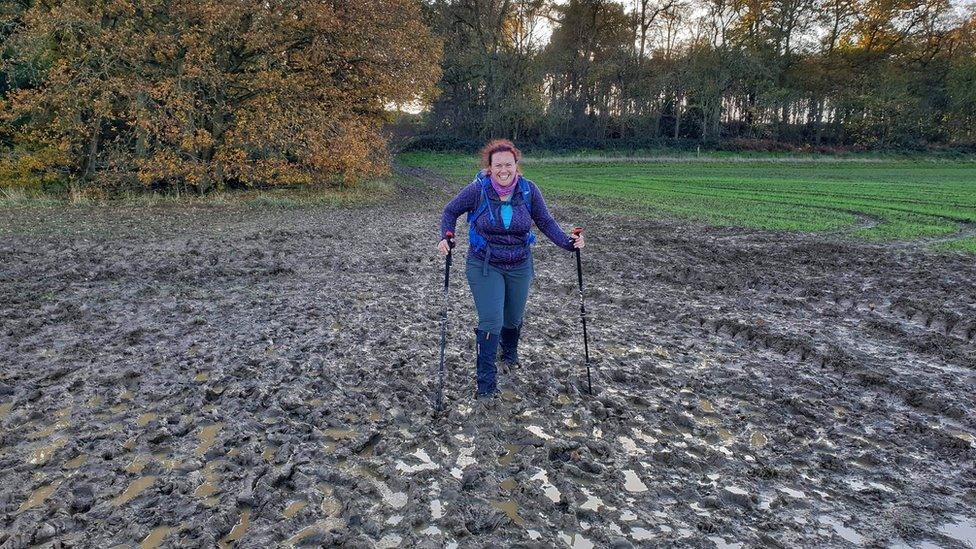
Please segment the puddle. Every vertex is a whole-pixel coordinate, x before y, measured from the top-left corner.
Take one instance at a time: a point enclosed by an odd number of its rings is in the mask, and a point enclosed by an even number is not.
[[[157,414],[151,412],[147,412],[140,415],[136,420],[136,424],[141,427],[146,427],[148,424],[157,419]]]
[[[955,430],[947,430],[953,436],[968,443],[972,446],[976,445],[976,437],[969,433],[963,431]]]
[[[760,448],[766,445],[768,441],[766,436],[762,432],[754,431],[750,436],[750,446],[753,448]]]
[[[204,382],[208,380],[210,375],[206,372],[200,372],[194,377],[194,381],[197,382]]]
[[[137,474],[141,474],[147,464],[151,461],[151,457],[147,455],[137,455],[130,464],[125,467],[125,471],[130,473]]]
[[[83,466],[87,462],[88,456],[84,454],[82,454],[70,460],[63,465],[63,468],[69,470],[77,469]]]
[[[28,457],[28,463],[34,465],[42,465],[47,463],[56,452],[59,449],[67,443],[67,438],[58,438],[46,445],[36,449],[31,452]]]
[[[326,484],[321,484],[317,487],[323,496],[323,500],[319,508],[326,517],[336,517],[340,514],[342,506],[338,499],[334,497],[334,489],[330,486]]]
[[[524,428],[534,435],[544,440],[550,440],[554,437],[548,434],[539,426],[531,425]]]
[[[219,485],[219,475],[215,469],[219,466],[219,462],[213,462],[206,465],[202,472],[205,480],[194,492],[194,496],[198,497],[203,499],[205,504],[212,507],[216,505],[219,501],[217,498],[211,497],[220,492]]]
[[[305,540],[314,535],[320,533],[325,533],[338,528],[345,524],[342,520],[334,518],[329,518],[315,523],[300,530],[290,538],[283,542],[284,547],[294,547],[300,544]]]
[[[592,549],[596,546],[592,542],[581,535],[577,533],[567,534],[565,532],[559,531],[558,536],[566,545],[572,549]]]
[[[632,438],[622,435],[618,436],[618,440],[625,450],[628,455],[642,455],[646,453],[644,450],[638,447],[636,442]]]
[[[153,476],[144,476],[132,481],[123,493],[116,497],[112,500],[113,504],[117,506],[125,504],[135,498],[154,483],[157,477]]]
[[[517,483],[514,477],[509,477],[501,482],[499,485],[501,488],[510,491],[514,491],[517,487]]]
[[[643,482],[636,473],[634,470],[624,470],[625,481],[624,485],[626,490],[633,493],[640,492],[644,492],[648,490],[647,486]]]
[[[652,436],[646,434],[638,428],[634,428],[632,431],[636,439],[649,444],[656,444],[658,441],[658,439]]]
[[[200,442],[195,452],[196,457],[203,457],[214,443],[214,440],[219,431],[223,428],[224,424],[219,422],[218,424],[210,425],[202,428],[199,436]]]
[[[607,506],[600,497],[592,495],[586,488],[581,488],[581,491],[586,495],[587,499],[581,506],[581,508],[587,510],[591,510],[595,512],[599,511],[601,507],[606,508]]]
[[[786,487],[780,487],[776,489],[790,496],[797,499],[804,499],[806,496],[804,492]]]
[[[269,447],[265,447],[262,453],[262,459],[266,462],[270,462],[274,457],[274,453],[275,453],[273,449]]]
[[[358,434],[354,431],[345,429],[330,428],[323,430],[323,435],[334,441],[339,441],[348,440],[353,438]]]
[[[717,536],[709,536],[708,539],[714,543],[718,549],[740,549],[743,547],[743,543],[731,543],[727,542],[724,538]]]
[[[439,519],[443,517],[443,504],[439,499],[435,499],[430,502],[431,512],[431,517],[435,520]]]
[[[235,544],[232,542],[238,542],[242,540],[249,527],[251,510],[249,509],[243,510],[237,523],[233,528],[217,545],[222,549],[229,549]]]
[[[396,509],[401,509],[407,504],[408,498],[407,494],[402,492],[393,492],[385,482],[377,477],[375,473],[364,468],[359,468],[356,472],[361,476],[370,480],[374,485],[384,501],[387,505]]]
[[[699,407],[703,412],[711,414],[715,412],[715,408],[710,401],[703,399],[699,403]]]
[[[519,453],[523,447],[522,445],[510,444],[504,446],[506,447],[507,453],[498,459],[499,464],[503,466],[507,466],[511,465],[513,458],[514,460],[515,455]],[[472,447],[471,452],[475,449]],[[459,458],[459,466],[460,464],[460,456]],[[472,464],[474,461],[472,459]],[[463,455],[463,449],[462,452]]]
[[[947,523],[940,526],[939,531],[948,537],[952,538],[970,546],[976,548],[976,518],[969,518],[962,516],[955,516],[952,523]]]
[[[547,471],[543,469],[538,469],[537,473],[531,477],[531,480],[536,481],[540,481],[542,485],[542,489],[547,498],[554,503],[558,503],[561,498],[561,494],[557,487],[554,486],[549,480]]]
[[[630,536],[636,541],[643,541],[650,540],[654,538],[654,533],[651,531],[644,528],[638,527],[632,527],[630,532]]]
[[[402,537],[397,534],[391,533],[385,535],[376,543],[375,548],[378,549],[392,549],[400,546],[402,542]]]
[[[282,514],[285,519],[292,519],[307,506],[307,501],[294,501],[287,506],[284,510]]]
[[[3,419],[7,417],[11,411],[13,406],[13,402],[9,403],[0,404],[0,419]]]
[[[563,406],[568,405],[572,402],[570,398],[567,394],[560,393],[555,400],[556,404]]]
[[[60,484],[60,480],[51,484],[42,486],[35,490],[29,497],[20,507],[16,513],[20,513],[33,508],[41,506],[48,497],[57,489]]]
[[[840,521],[832,517],[818,517],[818,521],[823,524],[831,527],[835,533],[845,540],[855,545],[861,546],[865,538],[859,534],[853,529],[843,525]]]
[[[70,421],[67,419],[62,419],[55,422],[55,423],[40,431],[34,432],[27,437],[32,440],[36,440],[48,437],[54,433],[65,429],[71,425]]]
[[[518,515],[518,503],[510,499],[503,501],[491,502],[491,506],[502,511],[516,524],[523,527],[525,524],[524,520]]]
[[[154,549],[160,546],[168,535],[172,532],[173,528],[166,526],[161,526],[152,530],[143,540],[138,547],[140,549]]]
[[[419,449],[409,455],[413,456],[418,459],[421,463],[416,465],[407,465],[403,460],[397,460],[396,469],[407,474],[412,474],[423,471],[431,470],[435,470],[440,468],[439,464],[433,463],[426,451],[422,449]]]
[[[735,438],[733,434],[727,429],[723,428],[719,428],[717,431],[717,434],[722,442],[723,443],[729,443]]]

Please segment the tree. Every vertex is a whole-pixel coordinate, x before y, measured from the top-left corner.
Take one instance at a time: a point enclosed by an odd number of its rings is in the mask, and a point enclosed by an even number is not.
[[[25,121],[17,138],[36,147],[60,150],[67,162],[57,166],[76,188],[118,188],[136,184],[192,188],[201,192],[230,185],[299,184],[337,180],[348,184],[386,169],[385,144],[379,132],[388,104],[430,98],[439,75],[440,45],[420,19],[419,6],[412,0],[388,0],[382,10],[367,0],[137,0],[116,2],[68,0],[37,3],[28,7],[10,39],[13,55],[7,66],[31,67],[35,87],[10,91],[4,110],[5,122]]]

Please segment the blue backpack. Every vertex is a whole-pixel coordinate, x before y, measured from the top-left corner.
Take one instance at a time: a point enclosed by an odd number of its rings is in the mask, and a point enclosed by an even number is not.
[[[487,240],[477,231],[475,221],[487,211],[490,220],[493,224],[498,223],[490,205],[490,200],[487,194],[487,190],[491,183],[483,171],[478,173],[475,180],[481,185],[481,198],[479,206],[467,216],[470,249],[474,251],[480,251],[488,246]],[[530,214],[532,213],[531,194],[531,189],[527,180],[520,175],[517,182],[519,192]],[[535,235],[530,229],[527,233],[527,247],[532,245],[535,241]]]

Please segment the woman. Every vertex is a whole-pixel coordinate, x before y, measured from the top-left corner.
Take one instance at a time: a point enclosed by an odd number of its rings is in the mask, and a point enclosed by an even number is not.
[[[483,169],[445,208],[441,223],[441,240],[437,246],[441,254],[447,255],[449,247],[446,235],[455,231],[457,217],[463,213],[468,214],[470,248],[467,256],[466,273],[479,318],[476,334],[477,348],[477,397],[496,395],[496,352],[500,342],[502,352],[501,360],[513,365],[518,363],[517,348],[528,291],[534,272],[530,246],[536,238],[531,231],[533,221],[546,236],[561,248],[571,251],[584,246],[583,236],[571,237],[564,233],[548,211],[538,187],[519,173],[520,151],[509,140],[493,140],[481,150]]]

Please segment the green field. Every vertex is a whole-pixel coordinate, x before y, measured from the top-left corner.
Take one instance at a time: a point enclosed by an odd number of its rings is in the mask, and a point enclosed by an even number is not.
[[[522,173],[539,184],[549,198],[578,201],[582,206],[631,215],[679,218],[723,226],[739,226],[773,230],[825,232],[848,232],[859,237],[876,240],[902,240],[953,235],[976,221],[976,162],[970,160],[922,159],[867,157],[862,158],[761,156],[744,157],[705,155],[680,157],[608,158],[580,156],[526,157],[523,162]],[[442,153],[403,153],[399,158],[405,165],[428,168],[462,184],[471,181],[479,166],[474,155]],[[976,251],[976,239],[968,238],[941,245],[945,248]]]

